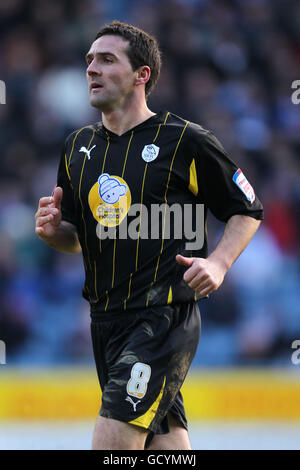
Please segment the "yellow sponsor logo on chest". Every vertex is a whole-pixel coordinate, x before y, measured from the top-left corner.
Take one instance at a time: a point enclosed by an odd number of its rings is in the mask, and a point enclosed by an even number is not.
[[[101,225],[110,227],[119,225],[126,216],[131,205],[131,195],[130,190],[126,182],[121,177],[113,175],[109,175],[108,173],[102,173],[99,177],[96,183],[94,184],[89,193],[88,200],[90,208],[94,217]]]

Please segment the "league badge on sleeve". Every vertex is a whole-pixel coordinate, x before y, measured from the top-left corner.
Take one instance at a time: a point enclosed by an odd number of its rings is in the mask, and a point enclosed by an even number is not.
[[[241,170],[242,169],[238,169],[233,176],[233,180],[239,188],[245,195],[250,202],[253,203],[255,199],[255,194],[253,189]]]

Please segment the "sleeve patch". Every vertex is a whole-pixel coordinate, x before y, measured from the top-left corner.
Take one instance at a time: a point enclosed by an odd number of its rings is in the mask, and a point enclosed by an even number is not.
[[[253,189],[241,170],[242,169],[238,169],[233,176],[233,180],[235,183],[239,188],[245,195],[250,202],[253,203],[255,199],[255,194]]]

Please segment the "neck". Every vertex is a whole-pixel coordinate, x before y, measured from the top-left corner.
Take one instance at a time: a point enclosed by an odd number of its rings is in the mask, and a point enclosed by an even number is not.
[[[124,133],[148,119],[155,114],[149,109],[146,104],[140,107],[136,107],[132,106],[128,109],[119,109],[108,112],[102,112],[102,121],[105,127],[112,132],[120,136]]]

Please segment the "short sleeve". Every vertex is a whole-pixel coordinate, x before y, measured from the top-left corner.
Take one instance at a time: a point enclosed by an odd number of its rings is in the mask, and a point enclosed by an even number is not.
[[[211,211],[216,218],[225,222],[233,215],[246,215],[259,220],[263,220],[263,207],[253,188],[245,176],[229,157],[221,144],[211,131],[204,131],[201,127],[202,131],[194,134],[194,158],[199,190],[199,196]]]
[[[77,225],[76,214],[73,192],[70,175],[68,167],[66,148],[65,143],[62,150],[58,171],[57,180],[57,186],[60,186],[63,190],[63,194],[61,206],[62,215],[62,219],[75,225]]]

